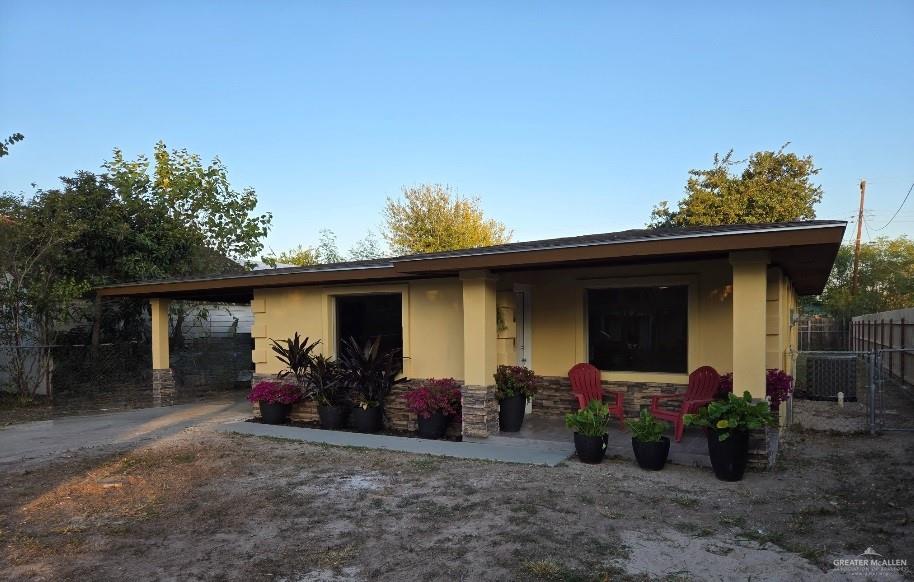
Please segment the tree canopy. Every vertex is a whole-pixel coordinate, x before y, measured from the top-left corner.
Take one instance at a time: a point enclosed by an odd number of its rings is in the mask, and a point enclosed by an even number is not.
[[[307,247],[300,244],[288,250],[263,256],[262,261],[273,268],[282,265],[304,266],[340,262],[347,260],[357,261],[381,258],[385,256],[385,252],[376,235],[370,230],[364,238],[357,241],[350,249],[346,259],[339,250],[335,233],[329,229],[321,229],[319,243],[313,247]]]
[[[494,245],[509,242],[513,234],[501,222],[486,218],[479,206],[479,198],[462,198],[454,188],[438,184],[425,184],[417,186],[403,188],[401,200],[387,199],[384,215],[386,226],[384,237],[395,254],[423,253]]]
[[[24,135],[18,132],[12,134],[6,138],[0,140],[0,157],[3,157],[9,155],[9,148],[16,143],[24,140]]]
[[[854,247],[850,244],[842,245],[824,291],[819,298],[818,307],[827,314],[845,320],[858,315],[914,306],[914,241],[905,236],[894,238],[881,237],[861,245],[857,292],[852,294],[852,280]]]
[[[823,190],[811,180],[819,173],[811,156],[801,156],[785,151],[786,145],[776,151],[762,151],[754,153],[746,160],[734,161],[732,149],[725,156],[715,155],[711,169],[690,169],[684,197],[673,210],[665,200],[653,208],[649,227],[762,223],[815,219],[815,205],[821,201]]]
[[[121,150],[115,148],[112,160],[104,164],[108,183],[114,187],[120,198],[129,204],[139,200],[155,208],[163,208],[169,217],[184,225],[199,236],[200,246],[218,255],[249,265],[251,259],[259,254],[263,247],[262,241],[271,226],[272,217],[270,213],[254,214],[258,198],[253,188],[233,189],[228,179],[226,167],[217,156],[207,165],[203,164],[200,156],[183,149],[169,150],[161,140],[154,147],[152,173],[149,160],[143,154],[132,161],[125,159]]]

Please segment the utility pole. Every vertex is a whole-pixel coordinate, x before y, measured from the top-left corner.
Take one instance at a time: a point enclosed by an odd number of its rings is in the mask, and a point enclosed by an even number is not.
[[[860,185],[860,200],[857,223],[857,230],[853,266],[851,293],[852,296],[856,294],[858,285],[858,277],[859,259],[862,231],[864,216],[864,204],[866,184],[866,180],[861,180]]]

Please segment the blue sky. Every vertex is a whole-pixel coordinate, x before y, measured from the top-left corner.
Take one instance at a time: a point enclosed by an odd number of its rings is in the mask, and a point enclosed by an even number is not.
[[[679,198],[690,168],[709,166],[714,153],[734,148],[740,156],[791,141],[793,151],[815,156],[825,194],[819,217],[845,219],[855,214],[860,177],[868,179],[868,224],[871,234],[891,216],[914,179],[914,2],[615,3],[501,2],[320,2],[0,2],[0,135],[21,131],[27,138],[0,162],[0,189],[30,192],[30,183],[53,188],[57,177],[81,169],[95,170],[117,145],[129,156],[150,152],[156,140],[225,160],[234,186],[254,186],[263,209],[274,213],[274,228],[267,243],[276,250],[316,242],[319,228],[336,230],[344,249],[378,224],[385,197],[397,195],[402,185],[441,181],[482,199],[485,211],[512,227],[518,240],[642,227],[657,200]],[[881,234],[914,232],[914,199]]]

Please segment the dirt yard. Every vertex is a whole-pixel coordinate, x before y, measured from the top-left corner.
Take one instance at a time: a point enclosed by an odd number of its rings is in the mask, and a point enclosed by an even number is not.
[[[376,580],[781,580],[844,579],[836,572],[826,573],[835,557],[855,557],[870,546],[884,556],[914,564],[914,434],[897,434],[878,437],[794,434],[777,471],[750,474],[741,483],[719,483],[708,470],[669,465],[662,473],[645,473],[628,461],[611,460],[590,467],[573,460],[554,468],[466,461],[219,434],[195,429],[135,450],[90,450],[51,462],[34,463],[0,473],[0,578],[11,580],[278,580],[302,582]]]

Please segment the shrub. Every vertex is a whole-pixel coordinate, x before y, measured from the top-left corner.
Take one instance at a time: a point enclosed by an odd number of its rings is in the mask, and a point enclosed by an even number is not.
[[[591,400],[586,407],[573,413],[569,413],[565,415],[565,423],[567,427],[583,435],[593,437],[602,436],[607,433],[607,428],[610,418],[608,406],[604,403],[598,400]]]
[[[461,409],[461,391],[459,383],[452,378],[440,379],[433,378],[409,391],[405,395],[407,409],[423,418],[430,418],[435,412],[440,412],[446,415],[457,415]]]
[[[639,419],[635,420],[626,420],[625,424],[632,432],[634,438],[641,442],[656,442],[660,441],[664,431],[668,428],[669,424],[657,420],[646,408],[641,408]]]
[[[278,381],[264,380],[257,383],[252,389],[246,399],[251,402],[264,402],[272,404],[293,404],[302,399],[302,392],[299,386],[283,383]]]
[[[699,410],[697,414],[688,414],[684,416],[685,426],[695,426],[708,428],[716,432],[720,441],[728,440],[732,431],[741,431],[760,428],[774,423],[769,404],[765,401],[754,402],[747,390],[742,397],[730,393],[725,401],[714,401]]]
[[[537,391],[537,385],[540,379],[532,370],[521,366],[513,366],[499,365],[494,376],[496,387],[496,395],[498,399],[502,399],[518,395],[524,395],[529,400]]]

